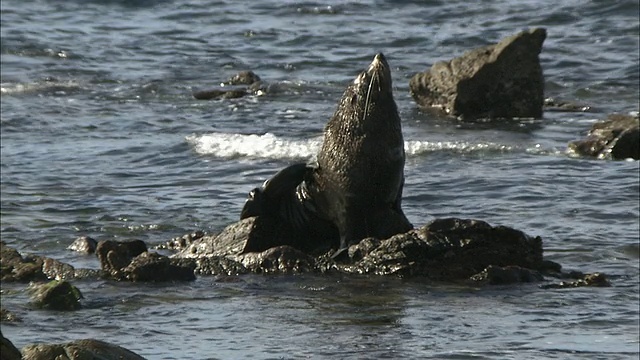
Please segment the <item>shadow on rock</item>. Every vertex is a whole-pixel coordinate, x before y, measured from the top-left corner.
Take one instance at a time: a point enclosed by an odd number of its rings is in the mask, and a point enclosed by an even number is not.
[[[636,160],[640,160],[640,119],[638,115],[633,116],[629,115],[613,114],[606,119],[593,125],[585,139],[574,141],[569,144],[569,149],[579,155],[594,157],[601,159],[612,159],[617,160],[631,158]]]
[[[539,57],[547,33],[543,27],[522,32],[504,39],[498,43],[469,51],[459,57],[449,61],[441,61],[436,63],[427,71],[414,75],[409,82],[411,95],[420,107],[441,109],[447,114],[466,120],[482,118],[542,118],[544,98],[544,79]]]

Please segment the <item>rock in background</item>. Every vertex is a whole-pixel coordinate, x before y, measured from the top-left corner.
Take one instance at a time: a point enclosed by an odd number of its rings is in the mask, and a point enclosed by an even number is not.
[[[636,160],[640,160],[640,119],[638,115],[634,116],[618,114],[612,114],[607,119],[593,125],[585,139],[575,141],[569,144],[569,149],[579,155],[595,157],[602,159],[621,159],[632,158]]]
[[[434,64],[429,70],[414,75],[409,83],[411,95],[419,106],[425,108],[438,108],[450,115],[463,119],[492,118],[542,118],[544,99],[544,79],[539,57],[546,34],[545,28],[537,28],[519,33],[503,40],[498,43],[469,51],[461,56],[447,62],[441,61]]]

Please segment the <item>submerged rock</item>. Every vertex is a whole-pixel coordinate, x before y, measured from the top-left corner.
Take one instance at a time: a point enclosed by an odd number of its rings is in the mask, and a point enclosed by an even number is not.
[[[31,289],[33,293],[32,296],[33,302],[36,307],[41,308],[55,310],[75,310],[80,308],[80,299],[83,298],[81,293],[77,288],[66,281],[60,281],[55,280],[44,284],[35,284]]]
[[[613,114],[606,119],[593,125],[585,139],[574,141],[569,144],[569,149],[579,155],[586,156],[596,157],[600,159],[622,159],[631,158],[636,160],[640,160],[640,119],[638,115],[633,116],[629,115]]]
[[[544,27],[521,32],[504,39],[498,43],[469,51],[461,56],[447,62],[441,61],[436,63],[427,71],[414,75],[409,83],[411,95],[420,107],[441,109],[447,114],[464,119],[489,118],[541,118],[544,99],[544,79],[539,57],[546,34]]]
[[[575,279],[571,281],[563,281],[559,283],[553,284],[549,284],[541,286],[542,288],[547,289],[562,289],[566,288],[587,287],[610,287],[611,285],[606,275],[602,274],[602,273],[584,274],[577,272],[572,272],[574,273],[569,273],[568,277],[571,277]],[[563,275],[566,277],[568,275]]]
[[[53,359],[84,360],[144,360],[144,358],[133,352],[122,347],[98,340],[92,339],[82,339],[63,344],[35,344],[26,346],[22,350],[22,359],[27,360],[49,360]]]
[[[194,99],[204,100],[208,100],[220,98],[226,99],[239,98],[251,94],[259,94],[266,89],[259,76],[252,71],[241,71],[217,88],[206,90],[197,91],[193,93]],[[239,86],[237,85],[250,85],[248,86]]]

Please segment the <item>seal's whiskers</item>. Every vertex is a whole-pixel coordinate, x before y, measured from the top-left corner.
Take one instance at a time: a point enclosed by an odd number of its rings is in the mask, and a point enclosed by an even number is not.
[[[362,119],[363,122],[368,113],[369,105],[371,97],[371,92],[374,81],[378,86],[378,90],[380,90],[380,86],[377,72],[374,72],[368,86],[367,93],[365,101],[365,107]]]

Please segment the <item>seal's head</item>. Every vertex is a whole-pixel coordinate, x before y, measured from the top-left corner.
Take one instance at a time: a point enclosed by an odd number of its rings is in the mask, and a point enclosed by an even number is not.
[[[390,68],[383,54],[377,53],[368,68],[360,73],[348,86],[343,95],[336,112],[343,121],[347,120],[361,126],[366,126],[370,122],[380,122],[381,118],[388,118],[397,112],[397,108],[393,99],[392,88],[392,81]],[[397,116],[392,116],[394,122]]]

